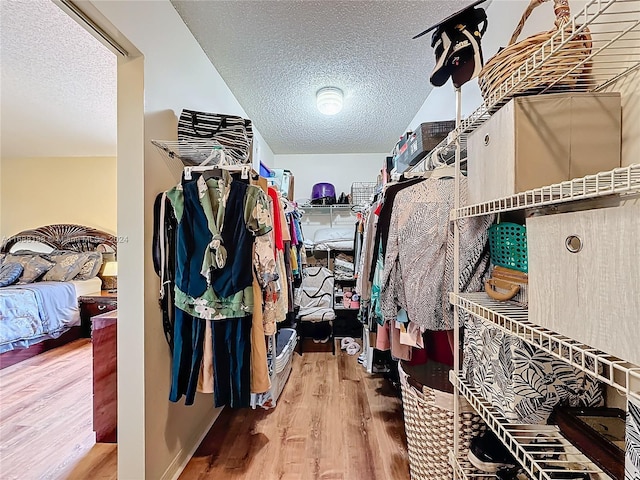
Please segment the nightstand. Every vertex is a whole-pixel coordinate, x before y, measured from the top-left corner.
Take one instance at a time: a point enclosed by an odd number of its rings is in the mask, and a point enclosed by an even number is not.
[[[86,338],[90,338],[92,329],[91,324],[91,317],[108,312],[112,311],[117,309],[117,293],[110,293],[105,290],[103,290],[99,293],[81,296],[78,300],[79,301],[81,322],[82,336]]]

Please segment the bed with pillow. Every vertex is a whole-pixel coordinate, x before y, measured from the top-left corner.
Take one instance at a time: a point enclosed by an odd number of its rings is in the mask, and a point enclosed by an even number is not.
[[[0,369],[80,337],[80,321],[78,297],[100,291],[102,283],[98,275],[103,262],[103,252],[115,255],[116,239],[113,235],[91,228],[78,225],[58,224],[21,232],[8,239],[0,248]]]

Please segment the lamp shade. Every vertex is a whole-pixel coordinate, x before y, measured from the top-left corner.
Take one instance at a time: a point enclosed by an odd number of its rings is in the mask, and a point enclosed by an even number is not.
[[[343,92],[339,88],[333,87],[325,87],[318,90],[316,95],[317,103],[317,107],[320,112],[326,115],[334,115],[338,113],[342,110],[343,102]]]
[[[117,261],[109,261],[107,262],[106,262],[103,269],[102,274],[103,277],[117,277],[117,273],[118,268]]]

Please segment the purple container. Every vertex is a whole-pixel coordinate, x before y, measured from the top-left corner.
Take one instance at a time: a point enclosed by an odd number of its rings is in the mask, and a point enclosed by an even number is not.
[[[328,204],[332,204],[336,202],[335,187],[330,183],[318,183],[313,185],[312,189],[311,198],[312,203]]]

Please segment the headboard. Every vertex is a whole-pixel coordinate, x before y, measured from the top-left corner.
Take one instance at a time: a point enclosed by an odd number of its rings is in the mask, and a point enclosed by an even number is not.
[[[114,252],[116,251],[117,239],[114,235],[86,226],[71,224],[54,224],[23,231],[7,239],[0,247],[0,252],[4,253],[8,252],[15,243],[22,241],[29,241],[40,242],[50,246],[55,249],[79,251],[95,251],[99,245],[106,245],[112,248]]]

